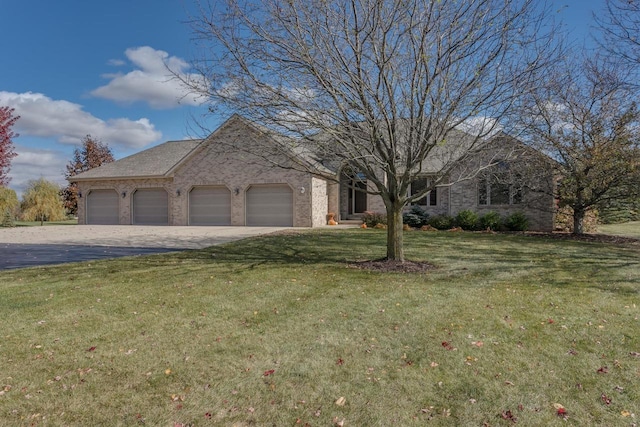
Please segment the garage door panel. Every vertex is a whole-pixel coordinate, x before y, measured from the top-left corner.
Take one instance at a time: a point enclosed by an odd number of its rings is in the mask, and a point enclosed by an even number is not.
[[[150,188],[148,189],[140,189],[136,190],[133,196],[133,223],[147,225],[168,225],[168,193],[162,188]]]
[[[290,187],[286,185],[274,185],[270,186],[258,186],[250,187],[246,195],[246,222],[248,226],[293,226],[293,193]]]
[[[87,196],[86,207],[86,224],[103,225],[115,225],[119,224],[119,202],[118,193],[114,190],[107,189],[103,190],[91,190]]]
[[[231,225],[231,193],[226,187],[194,187],[189,194],[189,225],[219,225],[221,226]]]

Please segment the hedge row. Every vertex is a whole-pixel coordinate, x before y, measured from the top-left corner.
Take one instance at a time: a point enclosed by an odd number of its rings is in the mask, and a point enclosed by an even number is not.
[[[455,216],[445,215],[437,215],[431,216],[418,206],[412,206],[411,210],[403,214],[403,223],[414,228],[418,228],[428,225],[439,230],[447,230],[455,227],[459,227],[466,231],[486,230],[488,229],[496,231],[524,231],[528,229],[529,221],[523,213],[518,212],[502,217],[496,212],[488,212],[480,216],[476,212],[469,210],[464,210],[460,212]],[[385,214],[373,212],[365,212],[362,219],[364,224],[368,227],[374,227],[379,224],[386,224],[387,220]]]

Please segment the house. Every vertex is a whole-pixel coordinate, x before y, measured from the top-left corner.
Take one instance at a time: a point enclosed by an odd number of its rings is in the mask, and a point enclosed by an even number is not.
[[[277,137],[236,114],[205,139],[167,142],[133,155],[74,176],[70,180],[77,183],[79,189],[78,216],[80,224],[197,225],[270,226],[315,227],[326,225],[328,212],[335,212],[338,220],[356,218],[366,211],[385,212],[385,207],[381,198],[362,191],[368,184],[358,177],[318,165],[322,173],[312,174],[278,161],[279,167],[258,161],[248,152],[227,148],[244,144],[262,144],[266,146]],[[470,209],[480,212],[495,211],[504,214],[522,210],[529,218],[533,229],[550,231],[553,226],[553,197],[548,195],[532,202],[533,187],[520,185],[506,166],[503,175],[510,175],[508,180],[495,179],[500,173],[479,173],[474,162],[486,161],[480,152],[475,157],[459,161],[461,166],[451,171],[447,179],[439,181],[438,186],[418,202],[430,214],[455,214],[461,210]],[[431,185],[432,171],[437,165],[423,167],[424,177],[414,182],[410,191],[415,194]],[[504,136],[493,139],[492,144],[502,147],[519,143]],[[485,150],[492,159],[496,158],[495,150]],[[475,174],[463,176],[468,170],[475,170]]]

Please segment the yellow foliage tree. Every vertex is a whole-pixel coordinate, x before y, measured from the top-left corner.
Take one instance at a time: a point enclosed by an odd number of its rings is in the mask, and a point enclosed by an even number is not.
[[[2,219],[2,226],[11,226],[16,215],[19,204],[15,191],[11,189],[4,187],[0,187],[0,215]]]
[[[43,178],[30,181],[27,189],[23,195],[21,207],[22,211],[22,219],[26,221],[40,221],[42,226],[45,221],[56,221],[65,219],[65,214],[62,200],[60,196],[60,187],[56,184],[46,180]]]

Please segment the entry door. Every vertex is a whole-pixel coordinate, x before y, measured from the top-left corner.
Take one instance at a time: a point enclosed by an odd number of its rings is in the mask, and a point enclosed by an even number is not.
[[[367,187],[366,180],[358,179],[352,179],[349,188],[349,214],[359,214],[364,213],[367,209],[367,194],[365,191]]]

